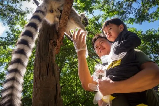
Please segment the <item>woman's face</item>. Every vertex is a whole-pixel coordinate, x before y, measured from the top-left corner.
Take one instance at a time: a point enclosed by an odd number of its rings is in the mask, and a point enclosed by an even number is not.
[[[96,52],[96,54],[100,57],[104,55],[109,55],[111,47],[111,43],[107,40],[104,38],[99,38],[95,41],[94,46],[94,48]]]

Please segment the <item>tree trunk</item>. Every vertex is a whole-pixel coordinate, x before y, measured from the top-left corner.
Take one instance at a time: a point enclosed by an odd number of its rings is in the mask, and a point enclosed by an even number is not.
[[[42,25],[42,28],[40,29],[38,42],[36,49],[36,53],[34,69],[34,80],[33,91],[33,95],[32,99],[33,101],[32,105],[35,106],[61,106],[63,105],[60,93],[59,73],[58,67],[56,63],[55,62],[55,48],[57,44],[57,33],[55,27],[56,26],[51,26],[49,25],[44,21]]]

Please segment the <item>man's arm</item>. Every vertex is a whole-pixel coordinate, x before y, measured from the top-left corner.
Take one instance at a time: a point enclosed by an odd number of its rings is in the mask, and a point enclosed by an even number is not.
[[[99,81],[99,88],[103,95],[106,95],[114,93],[126,93],[135,92],[139,92],[150,89],[159,84],[159,68],[156,63],[150,62],[146,62],[141,65],[142,70],[135,75],[131,77],[128,79],[121,81],[110,81],[112,80]]]

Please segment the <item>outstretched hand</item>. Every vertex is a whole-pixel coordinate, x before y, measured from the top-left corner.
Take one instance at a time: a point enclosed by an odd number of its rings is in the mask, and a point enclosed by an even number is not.
[[[80,28],[78,31],[74,31],[73,38],[74,48],[75,46],[76,52],[78,52],[82,50],[86,50],[87,52],[86,38],[87,32],[86,31],[82,31]]]

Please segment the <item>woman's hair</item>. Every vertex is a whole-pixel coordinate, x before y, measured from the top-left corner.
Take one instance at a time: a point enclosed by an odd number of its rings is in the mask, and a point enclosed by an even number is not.
[[[92,45],[94,49],[94,44],[98,38],[103,38],[107,40],[107,39],[102,33],[98,33],[100,34],[96,34],[93,38],[92,41]]]
[[[124,28],[124,30],[128,31],[127,30],[127,26],[124,24],[125,23],[118,18],[112,18],[114,19],[107,20],[104,24],[102,28],[102,32],[103,30],[106,26],[110,24],[114,24],[118,26],[122,24],[123,24]]]

